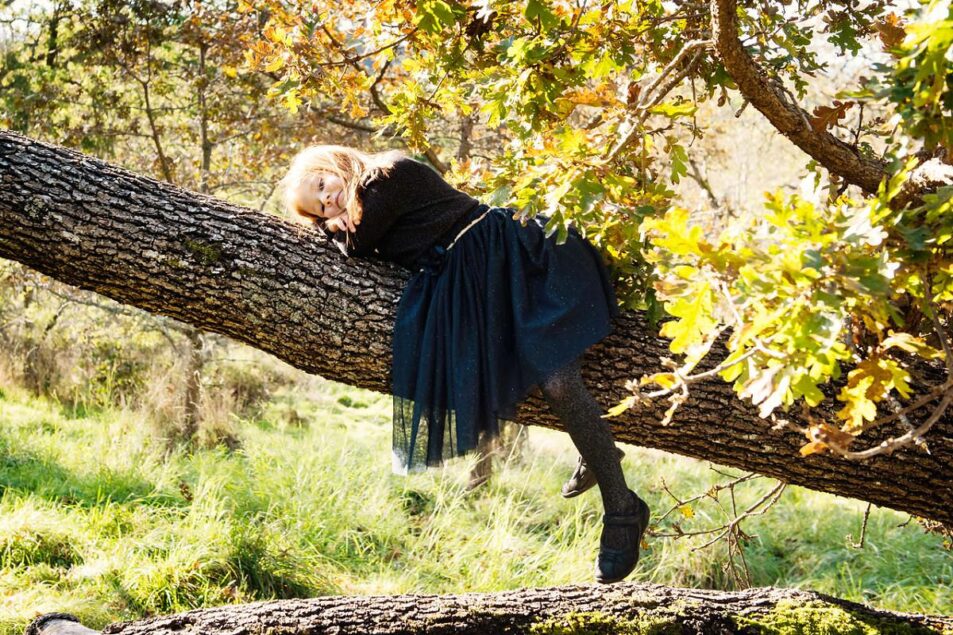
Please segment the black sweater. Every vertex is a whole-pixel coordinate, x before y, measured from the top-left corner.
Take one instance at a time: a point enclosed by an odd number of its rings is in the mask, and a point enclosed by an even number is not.
[[[356,230],[345,238],[342,232],[332,237],[346,255],[378,257],[411,268],[434,245],[447,245],[468,222],[470,212],[480,204],[477,200],[449,185],[436,171],[424,164],[408,158],[400,158],[392,167],[388,175],[370,182],[358,193],[363,207],[362,219]]]

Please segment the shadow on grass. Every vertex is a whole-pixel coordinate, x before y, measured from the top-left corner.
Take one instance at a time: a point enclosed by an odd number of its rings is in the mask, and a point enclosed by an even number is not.
[[[118,502],[140,501],[149,505],[161,507],[180,507],[188,504],[185,500],[175,495],[156,491],[154,484],[137,475],[109,470],[102,470],[93,474],[77,474],[54,460],[18,446],[16,442],[0,432],[0,497],[9,491],[25,494],[31,494],[55,503],[88,507],[100,505],[107,501]],[[92,463],[97,457],[90,457]]]

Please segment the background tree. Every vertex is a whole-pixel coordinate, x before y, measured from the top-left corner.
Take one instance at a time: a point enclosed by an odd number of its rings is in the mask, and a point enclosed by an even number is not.
[[[321,108],[291,113],[265,98],[271,80],[259,73],[238,73],[243,55],[242,38],[258,32],[259,24],[252,16],[240,17],[226,4],[91,1],[10,7],[7,18],[8,29],[0,80],[6,88],[0,96],[0,120],[8,127],[90,152],[167,182],[262,209],[270,202],[284,166],[297,145],[331,138]],[[148,392],[155,416],[174,425],[164,431],[174,439],[195,439],[203,403],[215,399],[203,392],[203,384],[220,382],[221,367],[208,372],[206,362],[230,355],[223,340],[174,321],[153,318],[111,306],[6,264],[5,290],[12,321],[4,331],[12,336],[10,325],[20,325],[9,351],[25,353],[23,373],[38,392],[81,395],[82,387],[53,377],[72,374],[63,363],[91,364],[89,381],[111,386],[102,399],[128,401],[147,384],[141,376],[160,350],[165,364],[174,364],[183,385],[168,389],[182,405],[169,408],[167,391],[156,388]],[[64,312],[91,325],[84,333],[98,333],[97,343],[77,360],[70,354],[55,356],[69,349],[55,343],[54,327]],[[152,351],[136,361],[129,342],[149,338],[149,330],[162,336],[147,347]],[[125,346],[109,344],[118,320],[128,339]],[[58,338],[76,342],[68,327]],[[333,129],[335,140],[341,140],[341,129]],[[207,431],[223,422],[208,422]]]

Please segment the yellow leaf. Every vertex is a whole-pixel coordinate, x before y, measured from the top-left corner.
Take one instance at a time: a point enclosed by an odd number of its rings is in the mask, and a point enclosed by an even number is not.
[[[237,77],[237,70],[235,67],[224,65],[222,68],[223,73],[227,76],[233,79]]]
[[[283,27],[275,25],[269,25],[263,30],[263,34],[266,39],[275,43],[278,44],[291,42],[290,38],[287,32]]]
[[[649,376],[643,377],[641,381],[642,385],[652,384],[653,383],[665,389],[672,388],[676,383],[676,379],[674,373],[656,373]]]
[[[621,415],[632,407],[635,402],[635,396],[631,396],[624,399],[619,403],[608,410],[606,414],[607,417],[615,417]]]
[[[661,327],[660,335],[673,339],[669,347],[673,353],[680,354],[684,352],[691,346],[701,341],[703,336],[709,332],[717,323],[711,317],[712,302],[710,284],[706,281],[694,290],[693,296],[676,300],[665,304],[665,310],[673,316],[680,319],[668,321]]]
[[[614,85],[608,82],[603,82],[593,89],[587,88],[580,88],[569,91],[563,95],[563,99],[565,99],[573,104],[597,107],[622,106],[621,101],[616,97]]]
[[[285,105],[293,114],[298,112],[299,106],[303,103],[296,90],[291,90],[284,94],[283,100]]]
[[[840,401],[845,402],[845,406],[835,414],[840,418],[849,422],[848,428],[860,428],[864,422],[873,420],[876,415],[876,403],[868,397],[868,391],[874,384],[875,380],[873,376],[862,374],[862,371],[854,370],[849,377],[848,385],[843,388],[837,397]]]
[[[651,240],[654,246],[670,251],[675,255],[683,256],[691,254],[702,255],[703,251],[700,243],[704,243],[702,227],[689,225],[689,212],[685,209],[677,208],[667,211],[663,218],[659,219],[648,218],[643,224],[643,228],[652,231]]]
[[[282,68],[285,64],[284,58],[280,56],[276,56],[265,68],[266,72],[275,72]]]
[[[889,336],[882,341],[880,348],[884,350],[895,347],[910,353],[916,354],[925,359],[942,359],[944,355],[943,352],[930,346],[921,338],[905,332],[895,333],[891,331]]]
[[[804,457],[808,456],[812,454],[819,453],[826,451],[827,447],[824,443],[817,441],[813,441],[806,444],[800,448],[800,454]]]
[[[690,519],[694,517],[694,513],[693,509],[690,505],[686,504],[679,507],[679,511],[685,518]]]

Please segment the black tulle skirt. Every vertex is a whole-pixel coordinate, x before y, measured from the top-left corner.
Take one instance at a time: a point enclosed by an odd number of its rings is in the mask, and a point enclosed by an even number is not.
[[[395,471],[404,472],[439,464],[444,460],[475,449],[482,434],[498,435],[500,421],[514,419],[516,407],[532,387],[575,359],[609,333],[617,310],[614,293],[600,254],[574,230],[561,246],[544,234],[542,221],[530,220],[525,226],[512,218],[512,209],[480,207],[471,214],[473,219],[489,210],[485,217],[470,228],[452,248],[434,247],[420,264],[420,270],[409,280],[399,304],[394,333],[393,362],[394,427],[393,444]]]

